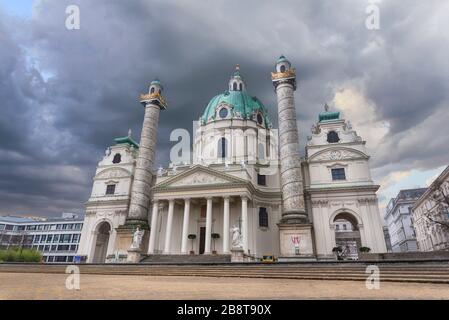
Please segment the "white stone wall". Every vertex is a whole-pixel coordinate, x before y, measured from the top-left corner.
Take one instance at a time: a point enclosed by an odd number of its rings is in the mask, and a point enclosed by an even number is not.
[[[218,120],[197,128],[194,139],[194,163],[211,164],[224,163],[225,161],[230,164],[235,163],[240,164],[242,160],[246,161],[252,164],[259,162],[265,162],[272,159],[276,160],[277,154],[276,146],[275,142],[267,144],[265,137],[270,134],[270,131],[250,120],[245,120],[233,119],[231,120]],[[226,158],[224,161],[219,155],[219,142],[222,137],[226,138],[227,146]],[[259,159],[259,154],[264,154],[266,159]],[[259,151],[260,147],[264,151]]]

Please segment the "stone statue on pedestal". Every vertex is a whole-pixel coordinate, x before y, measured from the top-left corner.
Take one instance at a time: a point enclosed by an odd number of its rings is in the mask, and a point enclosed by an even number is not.
[[[140,228],[138,225],[133,235],[133,241],[131,247],[131,249],[140,249],[141,244],[142,242],[143,236],[145,231],[144,230],[140,230]]]
[[[235,226],[234,225],[231,229],[232,237],[232,247],[235,248],[240,248],[244,245],[242,243],[241,233],[239,227]]]

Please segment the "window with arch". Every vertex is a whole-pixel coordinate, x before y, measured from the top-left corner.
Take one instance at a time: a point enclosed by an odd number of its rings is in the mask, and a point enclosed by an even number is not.
[[[285,65],[281,65],[280,70],[283,74],[286,70],[286,69]]]
[[[242,91],[243,87],[242,83],[240,83],[239,86],[239,90]]]
[[[263,117],[261,113],[258,113],[256,117],[257,122],[259,125],[263,125]]]
[[[329,131],[327,135],[327,142],[330,143],[336,143],[340,141],[340,139],[338,133],[334,131]]]
[[[226,138],[223,137],[219,139],[218,144],[218,157],[222,159],[225,159],[227,155],[227,142]]]
[[[150,92],[152,95],[155,91],[154,87],[153,86],[150,90]]]
[[[237,84],[235,81],[233,84],[233,90],[236,91],[237,91]]]
[[[120,163],[121,161],[121,155],[122,154],[119,153],[115,154],[112,162],[115,164]]]

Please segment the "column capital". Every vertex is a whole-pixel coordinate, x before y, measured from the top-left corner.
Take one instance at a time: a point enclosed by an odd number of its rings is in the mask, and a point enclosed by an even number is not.
[[[190,202],[191,200],[191,198],[190,197],[186,197],[182,199],[186,202]]]
[[[206,200],[211,200],[214,198],[212,196],[208,196],[204,198],[206,198]]]
[[[222,197],[224,198],[222,199],[228,200],[232,197],[228,195],[226,195]]]
[[[240,196],[242,201],[248,201],[249,200],[248,196],[244,195],[242,195]]]
[[[175,200],[176,199],[168,199],[168,203],[170,204],[174,204]]]

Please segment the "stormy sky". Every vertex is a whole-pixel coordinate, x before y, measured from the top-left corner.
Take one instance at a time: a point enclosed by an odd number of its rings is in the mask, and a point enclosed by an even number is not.
[[[83,212],[83,204],[88,198],[96,165],[114,138],[126,135],[130,127],[138,138],[143,118],[143,109],[137,101],[138,93],[145,92],[150,81],[157,77],[163,82],[169,108],[161,114],[156,165],[166,166],[170,147],[169,134],[175,128],[191,129],[193,120],[197,120],[211,97],[224,91],[235,64],[240,64],[249,93],[258,97],[269,109],[272,122],[277,126],[275,96],[270,78],[274,63],[281,54],[285,54],[296,68],[299,85],[296,94],[297,115],[300,123],[302,147],[326,101],[333,109],[341,111],[367,143],[375,182],[382,185],[379,195],[382,205],[400,189],[424,186],[448,164],[449,108],[449,2],[442,0],[367,1],[363,0],[258,1],[248,0],[181,1],[63,0],[0,0],[0,214],[59,215],[63,212]],[[75,4],[80,8],[80,30],[66,29],[66,7]],[[380,16],[379,30],[371,30],[366,27],[367,7],[373,2],[378,5]]]

